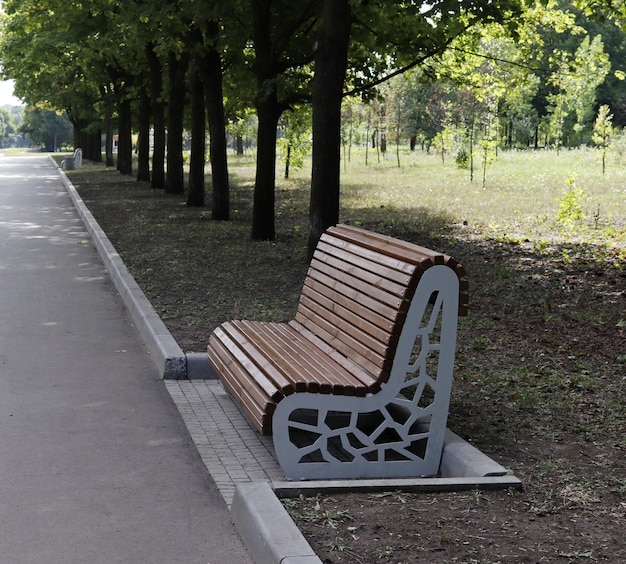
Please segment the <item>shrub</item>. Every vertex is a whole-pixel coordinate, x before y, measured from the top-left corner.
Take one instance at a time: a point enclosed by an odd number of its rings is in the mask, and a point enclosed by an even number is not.
[[[567,188],[565,193],[559,204],[559,209],[557,213],[557,220],[564,225],[569,225],[584,220],[583,203],[589,196],[582,188],[576,187],[574,178],[570,177],[565,182]]]
[[[456,166],[460,169],[467,169],[469,166],[470,157],[469,153],[465,147],[460,147],[455,154],[455,160]]]

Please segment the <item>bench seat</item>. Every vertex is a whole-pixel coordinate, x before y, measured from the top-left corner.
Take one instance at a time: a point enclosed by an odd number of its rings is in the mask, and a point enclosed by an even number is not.
[[[339,354],[297,322],[283,324],[242,321],[226,322],[216,330],[212,340],[211,360],[227,386],[240,401],[244,410],[263,434],[270,435],[272,430],[271,420],[276,404],[287,395],[296,392],[306,392],[364,397],[369,392],[378,392],[381,383],[371,374],[349,359]]]

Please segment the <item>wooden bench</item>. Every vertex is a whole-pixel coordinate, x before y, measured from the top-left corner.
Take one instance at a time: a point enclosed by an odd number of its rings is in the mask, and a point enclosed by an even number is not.
[[[287,324],[235,320],[221,324],[211,335],[208,350],[209,360],[238,405],[263,435],[273,434],[277,457],[288,479],[320,479],[425,476],[438,474],[447,420],[456,342],[457,314],[466,315],[468,298],[464,269],[453,258],[410,243],[350,226],[340,225],[329,229],[320,239],[308,271],[295,319]]]
[[[68,157],[64,159],[61,163],[61,168],[67,170],[73,170],[82,166],[82,148],[76,148],[74,152],[72,157]]]

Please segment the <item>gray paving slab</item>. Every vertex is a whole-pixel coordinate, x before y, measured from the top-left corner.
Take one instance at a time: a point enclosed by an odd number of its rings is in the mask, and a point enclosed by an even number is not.
[[[254,482],[264,482],[285,481],[284,473],[276,461],[271,437],[263,437],[249,425],[220,382],[216,380],[166,381],[167,387],[175,402],[205,465],[212,476],[228,507],[232,506],[236,487],[241,484],[248,484]]]
[[[0,564],[45,563],[239,563],[252,562],[234,526],[227,507],[195,448],[163,381],[159,379],[136,327],[131,321],[54,166],[45,156],[22,158],[0,157],[0,422]]]

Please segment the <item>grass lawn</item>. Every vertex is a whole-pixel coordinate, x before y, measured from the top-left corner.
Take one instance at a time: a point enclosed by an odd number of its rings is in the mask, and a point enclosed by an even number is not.
[[[409,240],[452,255],[466,267],[470,284],[470,315],[460,320],[456,373],[448,426],[508,467],[526,484],[523,492],[436,494],[343,495],[332,498],[304,499],[290,503],[288,508],[321,558],[328,562],[626,562],[626,333],[626,166],[613,154],[603,176],[599,152],[590,150],[501,153],[487,170],[485,187],[477,168],[474,181],[450,159],[443,164],[440,155],[402,153],[398,169],[395,154],[380,160],[370,150],[366,167],[364,151],[354,149],[342,175],[341,221]],[[305,273],[309,176],[306,170],[296,171],[289,180],[278,178],[276,195],[277,237],[275,242],[249,241],[254,173],[254,156],[230,157],[232,221],[212,222],[209,209],[185,207],[183,197],[168,196],[93,163],[67,173],[179,344],[187,351],[204,351],[210,331],[223,320],[238,318],[284,321],[293,317]]]

